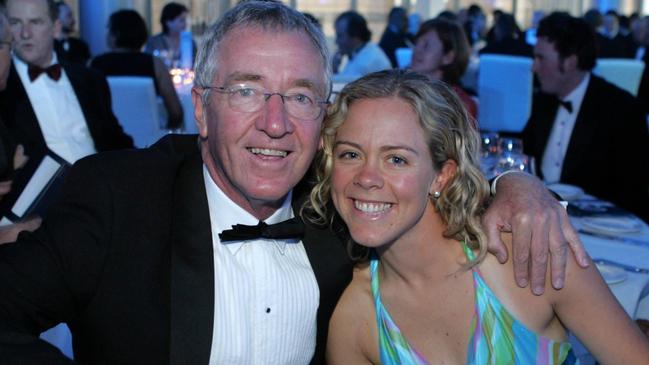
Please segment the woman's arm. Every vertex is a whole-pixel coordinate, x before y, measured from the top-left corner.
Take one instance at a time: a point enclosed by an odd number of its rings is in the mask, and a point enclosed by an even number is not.
[[[359,269],[355,269],[353,280],[345,290],[336,307],[330,321],[326,353],[327,364],[333,365],[340,364],[344,365],[351,364],[372,364],[365,352],[363,342],[372,341],[379,342],[371,328],[377,328],[373,316],[373,303],[370,298],[366,298],[365,292],[369,289],[369,282],[365,280],[359,280]],[[363,288],[359,281],[367,282],[367,288]]]
[[[619,304],[605,283],[594,265],[590,265],[587,269],[580,268],[573,260],[568,260],[566,285],[562,290],[553,292],[555,312],[563,323],[589,350],[600,364],[649,364],[649,342]]]
[[[168,116],[167,128],[174,129],[181,128],[183,125],[183,110],[178,96],[174,87],[168,70],[162,61],[157,57],[153,57],[156,82],[158,86],[158,89],[163,100]]]

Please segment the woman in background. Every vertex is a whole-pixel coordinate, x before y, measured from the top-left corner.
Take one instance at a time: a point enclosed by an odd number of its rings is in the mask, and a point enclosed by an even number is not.
[[[98,56],[91,60],[90,66],[102,72],[107,76],[138,76],[149,77],[153,79],[157,94],[161,96],[168,116],[167,129],[177,129],[183,126],[183,112],[181,104],[172,82],[168,69],[160,59],[151,55],[141,52],[142,47],[148,36],[145,22],[139,14],[132,10],[119,10],[109,16],[107,42],[111,51],[102,55]]]
[[[477,105],[475,101],[460,85],[460,80],[468,65],[471,50],[465,34],[459,23],[443,18],[436,18],[427,21],[422,24],[415,38],[415,46],[413,52],[411,69],[424,74],[433,80],[441,80],[449,84],[458,95],[471,116],[475,119],[477,118]]]
[[[354,241],[369,250],[369,260],[358,266],[330,321],[327,355],[329,364],[577,364],[566,333],[570,329],[602,364],[649,364],[649,344],[612,295],[594,265],[582,270],[569,260],[565,287],[561,290],[548,289],[544,296],[536,296],[514,283],[511,259],[503,266],[492,255],[486,255],[486,237],[480,223],[488,192],[488,185],[479,169],[479,137],[459,99],[445,84],[415,73],[393,70],[371,74],[347,85],[339,95],[323,127],[323,151],[317,165],[318,183],[311,192],[310,207],[321,220],[333,221],[332,202]],[[511,235],[503,239],[510,245]]]
[[[160,33],[150,37],[145,46],[145,52],[158,56],[165,60],[174,61],[180,60],[180,38],[181,32],[185,31],[187,27],[187,20],[188,10],[185,5],[173,2],[170,2],[164,6],[160,16],[160,21],[163,31]],[[192,48],[193,52],[192,59],[196,52],[196,45],[192,40]],[[173,66],[170,62],[169,66]]]

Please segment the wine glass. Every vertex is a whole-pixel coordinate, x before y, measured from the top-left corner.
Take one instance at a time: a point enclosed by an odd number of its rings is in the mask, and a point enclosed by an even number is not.
[[[523,142],[520,138],[505,137],[501,137],[498,141],[498,150],[501,155],[518,154],[523,154]]]

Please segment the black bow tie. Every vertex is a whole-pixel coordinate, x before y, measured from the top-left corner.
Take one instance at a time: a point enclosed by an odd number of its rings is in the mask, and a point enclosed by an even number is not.
[[[28,66],[28,74],[31,82],[38,78],[42,73],[46,73],[52,80],[57,81],[61,78],[61,68],[60,64],[55,64],[46,68],[42,68],[37,66],[31,65]]]
[[[232,229],[225,230],[218,234],[222,243],[233,241],[250,240],[259,238],[274,239],[282,239],[301,238],[304,233],[304,224],[296,218],[292,218],[278,223],[269,225],[261,221],[256,226],[252,226],[239,224],[232,226]]]
[[[559,104],[563,107],[570,113],[572,113],[573,110],[571,101],[566,101],[559,99],[558,100]]]

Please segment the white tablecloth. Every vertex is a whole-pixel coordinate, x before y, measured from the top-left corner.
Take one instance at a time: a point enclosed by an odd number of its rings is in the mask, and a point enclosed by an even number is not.
[[[592,258],[599,258],[617,262],[636,267],[649,268],[649,244],[645,245],[640,245],[617,240],[613,236],[609,239],[598,237],[580,232],[580,237],[586,249]],[[641,307],[638,306],[642,298],[647,295],[646,290],[649,289],[649,274],[640,274],[628,272],[627,279],[618,283],[610,284],[609,287],[615,296],[626,311],[632,318],[638,318],[637,313],[649,313],[649,308],[645,308],[645,305],[649,305],[647,301],[643,302]],[[618,236],[620,238],[628,238],[646,241],[649,243],[649,226],[644,223],[642,228],[639,232],[623,234]],[[583,224],[582,219],[573,217],[572,222],[577,229],[583,229]]]

